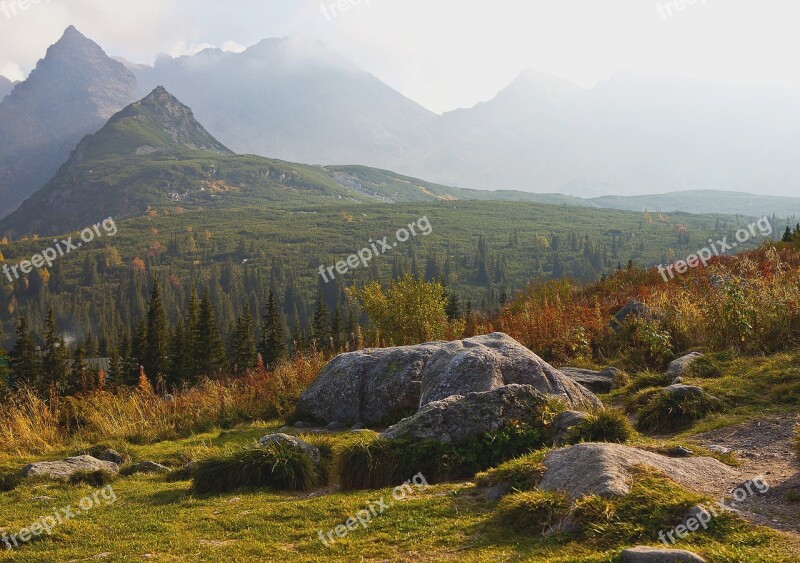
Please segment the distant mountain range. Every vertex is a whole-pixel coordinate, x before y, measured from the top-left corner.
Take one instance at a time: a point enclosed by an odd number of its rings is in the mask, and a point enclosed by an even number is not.
[[[164,206],[176,201],[184,205],[214,203],[214,190],[192,195],[191,185],[204,177],[203,167],[227,157],[264,171],[264,167],[285,178],[278,183],[226,178],[231,187],[248,186],[237,197],[278,200],[289,206],[292,193],[358,201],[425,201],[438,199],[503,199],[643,211],[641,209],[784,216],[800,213],[800,200],[732,192],[793,193],[800,181],[800,96],[791,90],[734,88],[712,83],[621,74],[587,91],[561,79],[527,71],[491,101],[438,117],[317,43],[288,39],[265,40],[239,54],[214,49],[176,59],[161,55],[153,67],[111,59],[94,43],[70,26],[26,80],[0,102],[0,218],[48,183],[32,201],[42,204],[66,203],[82,190],[91,193],[102,184],[110,200],[100,199],[86,202],[95,216],[100,208],[124,216],[143,212],[142,205]],[[13,234],[56,232],[83,224],[81,214],[60,219],[31,203],[3,224]],[[152,138],[140,138],[125,113],[116,113],[149,92],[144,102],[161,105],[163,95],[172,99],[151,123]],[[166,106],[187,103],[195,129],[171,145],[177,123],[158,123]],[[168,161],[202,158],[199,172],[159,169]],[[111,181],[124,177],[125,197],[112,201],[120,188]],[[224,148],[273,158],[237,157]],[[637,192],[667,192],[664,195],[629,196]],[[80,141],[104,127],[101,137]]]
[[[0,102],[0,217],[15,209],[18,205],[50,179],[82,137],[97,130],[115,113],[136,99],[136,78],[123,65],[107,57],[100,47],[80,34],[74,27],[69,27],[59,41],[49,48],[45,57],[23,82],[16,84],[11,93]]]
[[[642,210],[642,206],[657,211],[722,211],[735,214],[746,205],[774,205],[776,210],[800,210],[800,199],[759,197],[733,193],[699,192],[630,198],[600,198],[587,200],[556,194],[538,194],[509,191],[495,192],[454,188],[435,184],[383,170],[359,166],[311,166],[234,153],[212,136],[194,117],[193,112],[160,85],[141,101],[133,103],[113,116],[100,131],[83,139],[51,180],[24,202],[21,207],[0,221],[0,234],[14,239],[31,235],[53,235],[76,230],[110,216],[120,219],[151,213],[181,213],[186,210],[215,209],[266,203],[274,207],[309,208],[314,210],[341,202],[359,203],[457,202],[461,200],[511,200],[586,207]],[[718,200],[725,201],[725,210],[718,205]]]
[[[480,189],[502,189],[560,193],[589,197],[711,189],[792,196],[800,186],[800,136],[800,90],[740,87],[708,81],[621,73],[589,90],[562,79],[527,70],[489,102],[436,116],[317,43],[305,43],[291,39],[274,39],[261,42],[240,54],[211,50],[182,58],[159,57],[154,66],[130,65],[144,94],[160,83],[194,109],[198,117],[216,137],[234,150],[313,164],[361,164],[393,170],[448,185]]]

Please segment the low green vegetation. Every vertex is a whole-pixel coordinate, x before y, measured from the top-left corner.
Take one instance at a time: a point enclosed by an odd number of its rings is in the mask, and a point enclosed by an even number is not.
[[[545,444],[546,432],[543,426],[538,427],[520,423],[507,426],[501,430],[488,433],[461,444],[444,443],[433,440],[419,440],[415,441],[398,439],[389,440],[373,435],[368,435],[338,452],[341,483],[343,490],[372,489],[386,487],[401,483],[418,473],[423,473],[430,484],[472,477],[477,473],[509,459],[540,448]]]

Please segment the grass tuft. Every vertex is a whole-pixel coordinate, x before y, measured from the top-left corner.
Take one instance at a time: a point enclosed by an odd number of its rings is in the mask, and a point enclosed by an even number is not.
[[[625,443],[630,440],[634,433],[633,427],[623,412],[615,409],[606,409],[589,415],[589,417],[570,429],[566,438],[567,444],[575,444],[583,442],[602,442]]]
[[[266,447],[252,446],[217,457],[199,461],[193,472],[193,490],[197,493],[223,493],[246,487],[269,487],[280,490],[299,491],[306,491],[324,483],[323,477],[307,454],[284,444],[275,443]]]
[[[648,432],[669,432],[687,428],[710,413],[717,411],[721,408],[720,400],[705,394],[697,396],[677,397],[660,392],[652,396],[647,404],[640,409],[637,424],[637,430]]]
[[[567,494],[547,491],[535,490],[515,493],[502,499],[497,509],[496,517],[500,524],[522,533],[530,533],[548,535],[557,529],[559,525],[568,515],[570,508],[570,501]]]

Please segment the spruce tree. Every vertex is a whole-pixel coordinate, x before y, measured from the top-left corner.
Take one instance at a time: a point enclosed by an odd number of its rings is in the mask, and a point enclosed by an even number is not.
[[[157,381],[159,375],[164,375],[168,370],[168,357],[169,335],[166,316],[162,300],[158,281],[154,279],[149,304],[147,318],[147,324],[146,347],[144,352],[143,365],[152,382]]]
[[[331,323],[331,331],[333,346],[335,352],[340,352],[343,342],[344,327],[339,307],[337,304]]]
[[[35,342],[33,338],[31,330],[25,317],[21,317],[16,333],[16,342],[11,354],[11,366],[13,373],[12,387],[18,387],[24,384],[35,388],[40,381],[41,369],[40,361],[36,353]]]
[[[43,352],[43,359],[42,363],[43,373],[42,385],[40,391],[43,393],[48,393],[52,390],[56,392],[62,392],[66,386],[69,374],[67,359],[67,353],[66,342],[58,336],[58,329],[56,323],[54,309],[51,307],[49,311],[46,327],[45,344]]]
[[[233,335],[233,340],[231,348],[233,352],[233,362],[237,373],[243,373],[255,367],[257,363],[258,351],[256,347],[255,336],[255,325],[249,307],[245,307],[243,314],[238,317],[236,323]]]
[[[327,307],[321,292],[318,296],[316,309],[313,317],[312,330],[314,342],[318,350],[327,350],[330,346],[330,320]]]
[[[282,315],[275,298],[274,292],[270,291],[266,313],[263,319],[260,352],[265,363],[268,367],[273,367],[282,359],[286,357],[287,353]]]
[[[226,367],[226,359],[225,352],[208,290],[206,290],[201,300],[199,310],[197,342],[195,352],[198,365],[198,376],[212,377],[219,374]]]
[[[6,350],[0,345],[0,392],[5,388],[10,388],[12,384],[11,377],[11,371],[10,358],[7,354]],[[2,323],[0,323],[0,342],[2,344],[3,338]]]

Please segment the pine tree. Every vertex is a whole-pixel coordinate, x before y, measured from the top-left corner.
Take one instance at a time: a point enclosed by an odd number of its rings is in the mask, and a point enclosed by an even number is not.
[[[144,351],[143,366],[150,377],[157,379],[159,375],[164,375],[168,369],[168,357],[169,335],[166,316],[163,305],[158,281],[154,279],[152,292],[150,298],[147,317],[147,332],[146,347]]]
[[[54,309],[51,307],[49,311],[46,327],[45,344],[43,352],[43,359],[42,363],[43,375],[42,385],[40,391],[48,394],[51,390],[55,392],[62,392],[66,386],[69,376],[69,372],[67,362],[67,353],[66,342],[58,336],[58,329],[56,323]]]
[[[40,381],[41,367],[39,360],[36,353],[36,348],[32,333],[25,317],[21,317],[16,333],[16,342],[11,354],[11,366],[13,373],[13,386],[27,385],[35,388]]]
[[[110,363],[107,381],[111,387],[117,387],[123,384],[124,380],[124,370],[123,361],[118,348],[115,346],[110,349]]]
[[[448,300],[446,307],[445,312],[449,321],[452,321],[461,318],[463,314],[459,297],[456,293],[450,293],[446,295]]]
[[[88,372],[87,365],[85,361],[85,352],[82,346],[78,346],[75,351],[73,357],[73,362],[70,375],[70,380],[68,386],[68,392],[71,394],[87,390],[89,385],[87,378]]]
[[[200,303],[198,323],[198,338],[195,351],[198,362],[198,375],[210,377],[216,375],[225,368],[226,362],[224,347],[220,334],[209,293],[206,289]]]
[[[335,352],[340,352],[342,347],[343,341],[344,327],[339,306],[337,304],[331,323],[331,331],[333,346]]]
[[[232,349],[233,351],[233,362],[236,369],[237,373],[243,373],[256,366],[258,355],[254,334],[255,330],[254,321],[250,311],[249,307],[245,307],[244,313],[237,318],[236,325],[233,335]]]
[[[270,290],[266,313],[263,319],[260,352],[267,367],[273,367],[282,359],[286,357],[287,353],[282,315],[276,301],[274,292]]]
[[[329,348],[330,334],[330,319],[327,307],[321,293],[318,296],[316,308],[313,318],[312,329],[313,339],[318,350],[326,350]]]
[[[12,384],[11,377],[11,373],[10,360],[4,348],[0,344],[0,391],[2,391],[4,387],[10,388]],[[2,323],[0,323],[0,343],[2,343],[3,339]]]
[[[793,242],[794,238],[791,228],[787,226],[783,236],[782,238],[782,242],[789,243],[789,242]]]

